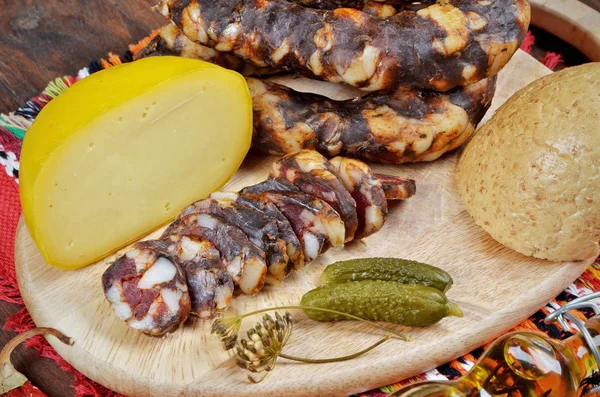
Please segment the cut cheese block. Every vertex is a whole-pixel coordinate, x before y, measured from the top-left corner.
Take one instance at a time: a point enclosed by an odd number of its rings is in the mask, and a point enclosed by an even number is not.
[[[48,263],[66,269],[75,269],[96,261],[173,219],[185,206],[221,188],[235,172],[249,150],[252,134],[252,110],[250,94],[244,79],[238,74],[205,62],[173,57],[153,57],[97,73],[79,82],[48,104],[39,115],[24,139],[21,162],[21,199],[26,223],[43,256]]]

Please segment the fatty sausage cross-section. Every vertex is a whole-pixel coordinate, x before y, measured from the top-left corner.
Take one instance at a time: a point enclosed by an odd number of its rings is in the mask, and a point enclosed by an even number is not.
[[[341,217],[331,206],[321,199],[299,192],[286,192],[268,191],[261,194],[274,203],[289,220],[297,235],[302,236],[305,257],[307,263],[312,262],[319,254],[323,252],[329,247],[337,248],[344,246],[345,236],[345,229],[343,221]]]
[[[285,272],[289,259],[287,254],[285,241],[279,238],[279,232],[276,220],[238,201],[236,196],[221,194],[214,194],[209,198],[198,201],[184,209],[180,216],[186,216],[190,214],[212,214],[239,228],[247,235],[251,242],[265,252],[268,266],[268,271],[266,282],[273,284],[281,283],[285,277]]]
[[[345,227],[341,216],[326,202],[316,197],[301,192],[284,180],[271,180],[243,189],[240,193],[245,196],[257,196],[273,202],[288,220],[302,244],[305,260],[305,265],[311,262],[329,246],[339,247],[344,245],[345,237]]]
[[[180,268],[175,262],[151,249],[133,249],[113,263],[104,273],[102,279],[104,293],[117,315],[132,328],[154,336],[160,336],[175,330],[187,319],[190,311],[190,298],[185,276]]]
[[[383,187],[382,182],[374,177],[369,167],[364,163],[350,158],[336,157],[330,161],[331,166],[335,169],[345,187],[350,193],[355,200],[358,217],[358,238],[363,238],[373,234],[382,228],[388,211],[387,201]]]
[[[134,244],[134,248],[141,249],[152,249],[167,255],[180,264],[185,274],[191,300],[191,314],[204,319],[211,319],[217,311],[227,309],[230,305],[234,290],[234,283],[223,263],[219,252],[211,242],[196,236],[188,235],[172,235],[165,239],[144,241]]]
[[[303,268],[305,264],[305,258],[300,241],[294,231],[290,222],[278,208],[276,205],[266,198],[256,194],[242,194],[227,192],[217,192],[210,196],[227,194],[228,195],[235,195],[237,201],[244,205],[252,208],[274,219],[277,223],[280,238],[286,242],[286,250],[289,261],[286,271],[286,275],[292,271]],[[293,189],[294,187],[290,185],[288,187]]]

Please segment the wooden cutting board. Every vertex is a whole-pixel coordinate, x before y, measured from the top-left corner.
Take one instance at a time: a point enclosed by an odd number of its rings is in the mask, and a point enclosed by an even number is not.
[[[317,285],[320,274],[326,265],[338,260],[360,257],[389,256],[418,260],[443,268],[453,276],[455,283],[448,296],[464,310],[464,318],[449,318],[434,326],[423,329],[403,329],[412,341],[391,340],[363,357],[344,363],[313,365],[294,363],[282,359],[273,373],[262,384],[249,384],[245,372],[234,365],[229,353],[223,351],[217,337],[209,335],[210,322],[192,319],[180,330],[163,339],[146,336],[129,328],[116,317],[103,295],[100,276],[114,257],[74,272],[61,271],[44,263],[24,223],[20,223],[16,241],[16,261],[18,280],[25,303],[37,325],[56,328],[75,339],[73,347],[67,347],[50,338],[50,342],[65,359],[85,375],[114,390],[132,396],[308,396],[344,396],[388,384],[435,367],[482,345],[525,319],[552,299],[581,274],[595,258],[580,263],[552,263],[523,256],[497,243],[474,223],[466,211],[455,189],[454,172],[459,154],[453,153],[433,163],[398,166],[374,166],[375,171],[415,178],[418,184],[418,194],[406,202],[392,204],[384,230],[366,240],[349,244],[344,250],[329,251],[310,266],[291,276],[279,287],[267,287],[255,297],[243,296],[235,299],[232,309],[242,313],[261,308],[298,303],[303,294]],[[293,313],[297,324],[286,352],[293,355],[320,358],[344,355],[360,350],[381,337],[381,332],[352,322],[322,324],[303,319],[302,313]],[[520,51],[501,74],[494,110],[516,91],[532,81],[551,72],[531,57]],[[258,182],[265,178],[274,157],[250,156],[226,188],[234,190]],[[338,86],[288,78],[285,82],[299,89],[315,90],[340,99],[351,94]],[[249,327],[255,323],[253,319],[246,322]]]
[[[532,25],[542,29],[553,34],[576,48],[580,51],[592,61],[596,62],[600,62],[600,13],[597,11],[598,7],[592,8],[578,0],[531,0],[532,12]]]

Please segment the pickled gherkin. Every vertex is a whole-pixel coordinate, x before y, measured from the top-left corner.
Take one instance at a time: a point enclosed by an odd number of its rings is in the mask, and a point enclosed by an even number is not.
[[[438,289],[442,292],[448,291],[453,283],[452,277],[446,272],[439,268],[415,261],[393,258],[363,258],[337,262],[327,267],[322,275],[322,280],[323,284],[339,284],[353,281],[370,280],[394,281],[406,284],[417,284]]]
[[[462,313],[456,304],[449,302],[444,293],[435,288],[412,284],[403,284],[393,281],[366,280],[337,284],[331,284],[314,289],[305,294],[301,301],[301,305],[307,307],[316,307],[333,310],[349,314],[373,321],[380,321],[410,326],[422,327],[435,324],[445,317],[452,316],[462,317]],[[349,320],[344,315],[304,309],[305,313],[310,319],[318,321],[332,321]]]

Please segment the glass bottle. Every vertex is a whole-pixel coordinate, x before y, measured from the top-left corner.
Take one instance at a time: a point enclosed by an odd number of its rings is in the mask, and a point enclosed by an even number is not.
[[[572,301],[547,317],[546,322],[558,321],[566,331],[570,329],[564,318],[569,319],[582,331],[563,341],[554,340],[545,335],[532,332],[515,332],[504,335],[493,343],[469,372],[458,380],[442,382],[430,381],[410,385],[393,393],[388,397],[562,397],[576,397],[580,395],[579,389],[582,381],[599,371],[600,353],[600,309],[590,301],[600,296],[600,292]],[[586,307],[593,309],[596,315],[584,323],[567,311]]]

